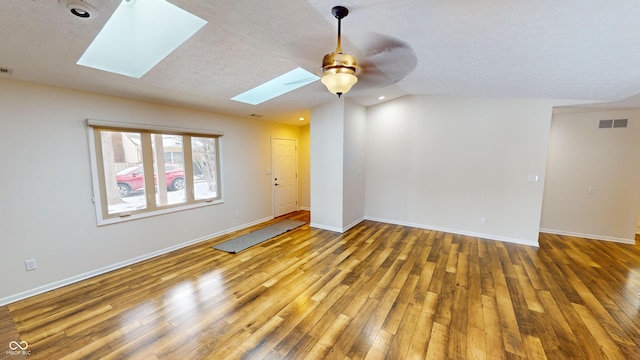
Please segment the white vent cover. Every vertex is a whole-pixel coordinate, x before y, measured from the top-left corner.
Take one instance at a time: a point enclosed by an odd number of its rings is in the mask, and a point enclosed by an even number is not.
[[[602,129],[605,128],[626,128],[628,125],[628,119],[611,119],[607,120],[601,120],[599,121],[599,125],[598,127]]]

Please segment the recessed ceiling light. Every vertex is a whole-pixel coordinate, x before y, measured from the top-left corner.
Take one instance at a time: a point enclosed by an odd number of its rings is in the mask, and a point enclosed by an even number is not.
[[[378,100],[384,100],[385,98],[385,96],[380,96],[379,95]]]
[[[90,12],[84,9],[74,7],[70,9],[70,12],[74,15],[78,17],[84,18],[88,18],[91,16]]]
[[[97,9],[90,4],[85,1],[81,0],[59,0],[59,4],[66,7],[69,11],[73,15],[80,18],[87,19],[91,17],[95,17],[97,14]]]
[[[306,120],[305,119],[304,117],[301,117],[297,120],[302,121]]]

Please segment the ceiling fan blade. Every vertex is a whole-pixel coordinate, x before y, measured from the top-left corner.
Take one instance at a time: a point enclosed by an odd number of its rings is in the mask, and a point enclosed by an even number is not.
[[[310,83],[319,79],[316,77],[307,77],[309,78],[300,79],[295,81],[289,82],[282,84],[284,86],[288,86],[295,85],[303,83]]]
[[[386,35],[378,34],[372,34],[364,52],[366,59],[363,63],[364,66],[366,63],[368,68],[378,71],[385,75],[389,83],[383,84],[383,86],[399,82],[416,68],[417,64],[417,57],[410,45],[403,41]],[[369,75],[365,73],[366,68],[363,68],[363,73],[362,77]]]
[[[365,89],[378,88],[385,87],[394,83],[393,79],[386,74],[379,68],[374,64],[370,62],[366,60],[360,62],[360,75],[358,75],[359,80],[357,86],[354,90],[359,89]]]

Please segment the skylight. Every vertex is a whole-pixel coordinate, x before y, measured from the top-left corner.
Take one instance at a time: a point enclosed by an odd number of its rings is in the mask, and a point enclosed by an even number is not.
[[[206,21],[164,0],[123,0],[114,13],[76,64],[136,78],[140,78],[205,25]]]
[[[299,67],[290,71],[271,80],[234,97],[230,100],[256,105],[299,88],[313,82],[317,81],[320,77]]]

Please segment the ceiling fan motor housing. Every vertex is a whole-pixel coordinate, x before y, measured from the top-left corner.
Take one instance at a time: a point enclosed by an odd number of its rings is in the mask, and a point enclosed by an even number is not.
[[[329,71],[335,73],[343,72],[348,72],[352,74],[356,73],[358,69],[355,58],[353,56],[346,54],[332,52],[324,56],[323,60],[322,69],[323,74]]]

